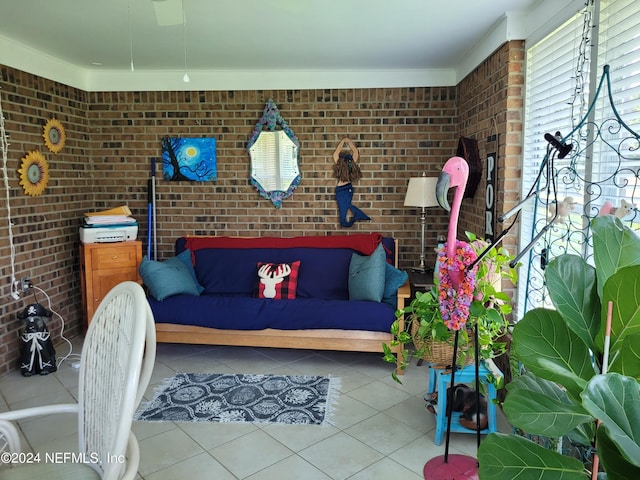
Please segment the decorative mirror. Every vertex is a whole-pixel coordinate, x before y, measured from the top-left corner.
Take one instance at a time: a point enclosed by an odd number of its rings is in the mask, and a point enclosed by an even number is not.
[[[251,160],[251,183],[264,198],[271,200],[276,208],[280,208],[283,199],[289,197],[300,182],[300,175],[298,166],[299,148],[299,141],[282,116],[271,98],[266,105],[262,116],[256,125],[248,143],[247,147]]]

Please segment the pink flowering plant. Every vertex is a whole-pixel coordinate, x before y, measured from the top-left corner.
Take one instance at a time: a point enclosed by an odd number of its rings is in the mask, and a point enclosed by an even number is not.
[[[501,279],[505,278],[515,285],[517,281],[517,272],[508,265],[514,258],[505,248],[499,247],[493,249],[472,268],[467,268],[489,244],[466,231],[469,242],[456,241],[456,258],[447,258],[446,245],[438,251],[438,274],[431,289],[425,292],[417,292],[409,305],[396,311],[396,319],[391,328],[393,339],[389,345],[384,344],[385,360],[393,363],[397,362],[392,348],[402,344],[403,362],[400,369],[406,368],[413,357],[429,359],[433,342],[453,344],[455,332],[459,332],[457,365],[464,364],[467,355],[473,355],[473,329],[477,325],[480,358],[487,359],[502,355],[506,349],[506,342],[500,340],[508,332],[509,324],[507,317],[512,311],[510,296],[501,290]]]
[[[455,258],[446,257],[446,246],[442,246],[438,251],[438,293],[440,313],[443,321],[448,329],[456,331],[464,328],[471,312],[469,310],[473,300],[476,286],[476,277],[478,266],[467,269],[477,258],[477,253],[471,244],[457,240],[455,250]],[[454,280],[456,276],[460,278],[456,288]]]

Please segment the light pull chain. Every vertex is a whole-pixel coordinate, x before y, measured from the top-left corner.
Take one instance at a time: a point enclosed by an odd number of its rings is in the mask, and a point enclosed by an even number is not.
[[[184,7],[184,0],[182,0],[182,8],[183,20],[182,24],[183,28],[183,39],[184,61],[184,69],[185,72],[182,80],[186,83],[190,83],[190,79],[187,70],[187,56],[186,33],[186,15]]]
[[[130,52],[130,64],[131,72],[134,72],[133,48],[132,22],[131,21],[131,11],[130,0],[129,0],[128,5],[128,18],[129,30]]]

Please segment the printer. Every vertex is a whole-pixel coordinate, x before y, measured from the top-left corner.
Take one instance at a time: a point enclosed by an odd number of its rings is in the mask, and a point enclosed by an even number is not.
[[[132,241],[137,239],[138,225],[135,219],[129,215],[132,215],[130,210],[126,205],[105,211],[85,213],[82,225],[79,229],[80,241],[83,243],[104,243]]]
[[[95,226],[83,225],[79,228],[80,240],[83,243],[105,243],[131,241],[136,240],[137,236],[138,228],[137,222],[133,224],[119,225],[107,225]]]

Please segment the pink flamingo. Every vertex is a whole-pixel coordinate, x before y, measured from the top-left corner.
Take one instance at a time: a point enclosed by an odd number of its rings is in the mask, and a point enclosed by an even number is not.
[[[450,216],[446,249],[446,256],[451,259],[456,257],[457,227],[460,209],[469,174],[469,170],[468,163],[463,158],[455,156],[450,158],[445,164],[438,179],[436,187],[436,197],[440,206],[446,210],[451,212]],[[453,285],[457,288],[463,280],[464,274],[464,269],[457,272],[450,272]],[[450,207],[447,198],[447,193],[450,188],[455,188],[452,204]]]
[[[447,241],[444,253],[446,257],[445,267],[439,268],[440,282],[440,306],[442,312],[444,303],[452,302],[456,305],[454,309],[458,310],[463,300],[459,296],[459,292],[454,294],[452,298],[448,289],[450,285],[456,292],[466,281],[469,288],[469,279],[474,275],[467,275],[466,267],[458,257],[459,250],[464,250],[465,245],[457,241],[457,226],[461,205],[469,174],[469,168],[467,163],[462,157],[451,157],[445,164],[436,185],[436,197],[440,206],[451,212],[450,216]],[[426,463],[423,471],[425,478],[435,479],[468,478],[477,478],[477,460],[464,455],[454,455],[453,462],[449,464],[449,444],[452,415],[448,414],[447,422],[445,452],[443,457],[435,457]],[[454,348],[452,361],[451,386],[455,384],[456,363],[459,334],[459,329],[464,327],[466,318],[452,327],[455,331]],[[448,204],[447,193],[450,188],[455,188],[452,207]],[[478,355],[476,353],[476,390],[479,391]],[[453,400],[452,396],[449,392],[446,404],[450,405]],[[480,430],[478,430],[478,443],[480,440]],[[476,328],[476,345],[478,344]],[[448,281],[442,281],[448,277]]]

